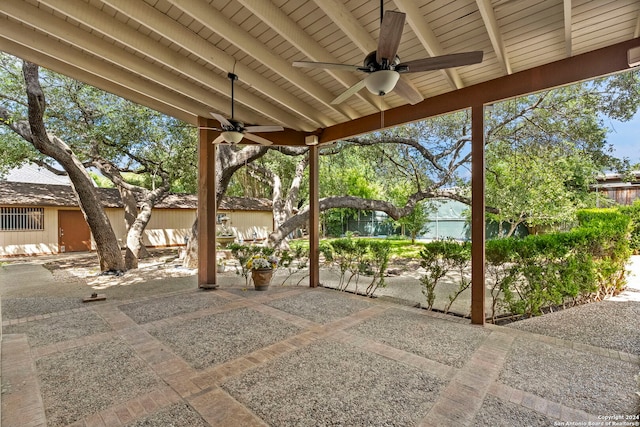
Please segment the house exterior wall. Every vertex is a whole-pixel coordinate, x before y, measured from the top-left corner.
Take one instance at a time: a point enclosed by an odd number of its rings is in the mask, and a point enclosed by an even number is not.
[[[615,201],[618,205],[629,205],[633,204],[635,200],[640,199],[640,185],[629,185],[623,184],[619,187],[605,187],[598,189],[599,194],[603,194],[610,199]]]
[[[66,208],[52,207],[44,207],[44,229],[36,231],[0,231],[0,257],[52,254],[59,253],[58,240],[58,211]],[[149,223],[144,233],[144,242],[146,246],[155,247],[175,246],[184,245],[196,216],[196,209],[154,209]],[[271,211],[228,211],[220,210],[218,214],[224,214],[231,219],[228,224],[240,241],[264,240],[273,229],[273,219]],[[126,242],[126,228],[124,222],[124,212],[122,208],[107,208],[105,210],[121,246],[124,247]],[[95,242],[92,237],[92,250],[96,249]]]
[[[190,233],[191,228],[196,216],[196,210],[192,209],[154,209],[151,214],[151,218],[144,232],[143,241],[146,247],[160,247],[185,245],[185,239]],[[126,243],[126,227],[124,221],[124,211],[120,208],[105,209],[116,235],[119,240],[121,247],[125,247]]]
[[[44,207],[44,223],[43,230],[31,231],[0,231],[0,256],[9,256],[47,254],[51,254],[58,253],[58,238],[57,234],[58,226],[58,208],[50,208]]]
[[[264,240],[274,230],[273,217],[272,212],[268,211],[244,211],[228,210],[230,211],[221,210],[218,214],[224,214],[230,218],[228,225],[233,231],[239,240],[243,241]]]

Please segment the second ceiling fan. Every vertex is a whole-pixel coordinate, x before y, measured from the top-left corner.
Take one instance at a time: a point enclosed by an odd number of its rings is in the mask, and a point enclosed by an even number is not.
[[[233,144],[237,144],[245,137],[254,142],[264,145],[272,145],[272,142],[258,135],[252,134],[255,132],[270,132],[283,131],[284,127],[275,125],[259,126],[245,126],[244,123],[234,119],[234,81],[238,79],[237,75],[233,73],[228,73],[227,77],[231,80],[231,118],[228,119],[217,113],[211,112],[210,114],[220,122],[221,128],[209,128],[205,127],[199,129],[213,129],[222,133],[212,142],[215,144],[225,142]]]
[[[369,75],[349,88],[331,102],[333,105],[341,103],[365,87],[373,94],[381,96],[393,91],[397,84],[399,94],[413,104],[422,100],[422,96],[407,82],[400,78],[400,74],[422,72],[462,66],[480,63],[483,57],[483,51],[475,51],[431,57],[402,62],[397,54],[403,31],[406,15],[400,12],[390,11],[383,12],[383,2],[381,0],[381,25],[377,50],[367,55],[362,66],[321,62],[299,61],[294,62],[292,66],[307,68],[338,69],[363,72]]]

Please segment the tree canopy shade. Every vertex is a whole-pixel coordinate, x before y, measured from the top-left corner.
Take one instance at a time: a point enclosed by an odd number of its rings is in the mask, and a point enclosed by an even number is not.
[[[92,232],[96,245],[101,271],[109,270],[123,271],[124,265],[118,242],[94,188],[93,183],[84,166],[71,149],[63,140],[56,136],[48,133],[44,123],[44,114],[46,107],[46,98],[39,81],[38,66],[25,61],[22,67],[27,97],[27,108],[28,120],[18,119],[3,108],[0,109],[0,122],[28,142],[41,153],[54,159],[61,165],[68,174],[82,211]]]
[[[629,118],[628,110],[638,106],[637,73],[633,72],[627,74],[515,99],[494,105],[485,118],[488,168],[488,205],[497,218],[516,226],[522,222],[531,226],[557,223],[569,218],[574,208],[590,203],[586,194],[594,170],[622,165],[608,151],[602,117]],[[83,165],[97,167],[116,184],[124,200],[132,200],[129,193],[137,188],[146,192],[145,202],[140,210],[134,205],[129,207],[127,221],[131,233],[126,242],[136,257],[141,248],[139,238],[153,206],[170,189],[195,192],[195,131],[180,122],[67,78],[44,71],[42,83],[51,95],[45,114],[48,131],[62,136]],[[336,143],[320,149],[321,210],[342,209],[340,216],[360,210],[382,210],[397,219],[416,213],[414,207],[424,199],[443,196],[469,203],[467,185],[471,137],[470,111],[462,111]],[[218,201],[226,191],[272,197],[277,227],[271,241],[275,243],[306,222],[308,193],[304,179],[309,159],[306,147],[222,146],[217,149],[216,165]],[[25,116],[27,108],[15,58],[3,56],[3,107],[8,120]],[[8,166],[27,156],[46,165],[45,158],[22,140],[6,133],[0,142],[10,155],[3,158]],[[126,179],[127,172],[143,178],[135,184]],[[543,172],[558,161],[553,174]],[[520,195],[521,199],[505,196],[512,193]],[[536,194],[533,189],[546,188]]]
[[[142,234],[150,218],[153,205],[162,199],[170,189],[195,192],[197,170],[195,166],[196,149],[194,129],[181,122],[69,78],[45,70],[39,75],[37,66],[25,62],[24,69],[31,72],[19,73],[20,61],[3,53],[0,57],[0,116],[5,126],[0,127],[0,148],[7,153],[0,162],[5,169],[25,161],[33,161],[59,173],[69,174],[88,222],[98,246],[112,246],[110,261],[101,267],[107,270],[119,270],[137,267],[137,259],[145,253],[142,243]],[[119,249],[116,236],[100,230],[110,227],[99,203],[80,199],[91,192],[92,181],[82,179],[83,183],[73,179],[71,168],[89,178],[85,169],[95,167],[118,188],[125,207],[125,223],[127,227],[127,248],[124,267],[115,259]],[[61,156],[47,149],[45,145],[35,143],[34,132],[26,132],[36,124],[51,141],[59,141],[63,152],[75,158],[73,164],[64,161]],[[86,204],[94,205],[95,215],[104,216],[100,221],[90,220]],[[141,205],[137,204],[132,192],[143,194]],[[142,179],[132,183],[125,178],[129,173]],[[41,108],[39,116],[34,115],[34,106]],[[101,234],[110,234],[102,240],[96,237]],[[77,190],[80,185],[88,187],[83,191]],[[32,96],[41,101],[32,102]]]
[[[612,169],[623,170],[629,166],[624,160],[613,157],[611,148],[606,139],[607,131],[603,118],[630,119],[637,110],[640,100],[638,88],[638,71],[627,73],[515,99],[494,105],[487,114],[487,122],[503,121],[505,125],[495,131],[487,131],[486,178],[486,204],[496,208],[493,218],[500,223],[505,222],[510,225],[505,235],[510,236],[520,223],[530,227],[544,227],[574,221],[577,209],[595,206],[594,194],[589,189],[599,172]],[[619,90],[623,86],[630,90]]]

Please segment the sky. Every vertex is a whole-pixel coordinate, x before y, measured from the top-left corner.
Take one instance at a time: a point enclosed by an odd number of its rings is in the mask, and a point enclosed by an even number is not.
[[[629,122],[622,122],[606,119],[604,124],[612,130],[607,134],[607,141],[614,146],[614,156],[620,158],[628,157],[632,165],[640,163],[640,111]]]

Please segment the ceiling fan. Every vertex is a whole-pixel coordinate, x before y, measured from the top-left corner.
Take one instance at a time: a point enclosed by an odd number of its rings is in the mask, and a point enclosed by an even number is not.
[[[381,1],[381,25],[377,50],[368,54],[365,58],[362,66],[321,62],[300,61],[294,62],[292,66],[312,68],[354,70],[368,73],[367,77],[349,88],[331,102],[333,105],[341,103],[365,87],[373,94],[383,96],[396,88],[398,93],[405,98],[412,104],[420,102],[423,98],[409,83],[400,78],[400,74],[421,72],[455,67],[480,63],[483,57],[483,51],[475,51],[424,58],[405,62],[401,62],[397,52],[400,42],[406,17],[404,13],[392,11],[383,12],[383,1]]]
[[[209,113],[220,122],[221,128],[209,128],[205,127],[199,129],[213,129],[222,133],[212,142],[215,144],[223,142],[234,144],[239,143],[245,137],[250,140],[263,145],[271,145],[272,142],[260,136],[253,134],[255,132],[270,132],[283,131],[284,127],[275,125],[265,126],[246,126],[241,122],[234,119],[234,81],[238,79],[237,75],[231,72],[227,75],[231,82],[231,118],[228,119],[219,114],[213,112]]]

